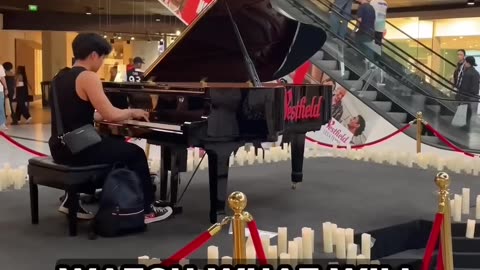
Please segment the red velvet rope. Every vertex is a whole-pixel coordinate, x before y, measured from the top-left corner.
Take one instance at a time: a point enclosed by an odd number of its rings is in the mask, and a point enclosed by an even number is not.
[[[248,221],[247,225],[249,229],[255,249],[257,256],[260,265],[267,265],[268,263],[263,246],[261,240],[256,222],[253,220],[249,222]]]
[[[191,242],[169,258],[161,263],[162,266],[168,267],[177,264],[183,259],[187,257],[193,253],[207,243],[212,237],[212,236],[207,230]]]
[[[442,135],[430,125],[429,124],[425,124],[426,128],[432,132],[438,138],[444,143],[452,149],[457,152],[462,153],[470,157],[475,157],[475,155],[470,153],[468,153],[459,148],[452,143]]]
[[[34,156],[41,157],[43,157],[48,156],[44,154],[36,151],[23,145],[19,143],[9,136],[5,134],[6,133],[0,131],[0,136],[2,137],[14,146]]]
[[[5,132],[0,131],[0,137],[2,137],[8,142],[14,146],[27,153],[37,157],[45,157],[49,155],[47,155],[39,152],[23,145],[18,142],[11,137],[4,133]],[[131,142],[132,140],[132,138],[126,138],[125,142]]]
[[[377,140],[364,144],[359,145],[355,145],[350,148],[354,149],[360,149],[364,147],[372,146],[385,141],[399,134],[404,132],[411,127],[411,124],[407,124],[407,125],[400,129],[392,133]],[[333,145],[317,141],[307,136],[306,139],[309,141],[325,147],[333,148]],[[344,146],[337,146],[337,148],[341,149],[345,149],[348,147]]]
[[[422,264],[422,270],[429,270],[432,257],[438,242],[440,236],[442,224],[443,223],[444,215],[441,213],[437,213],[435,217],[435,221],[434,221],[431,233],[429,237],[423,259]]]
[[[440,241],[439,250],[438,248],[437,263],[437,270],[444,270],[444,266],[443,255],[442,243]]]

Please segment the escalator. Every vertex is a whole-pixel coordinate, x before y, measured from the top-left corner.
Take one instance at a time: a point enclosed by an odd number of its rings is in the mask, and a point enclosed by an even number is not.
[[[469,152],[480,152],[480,138],[479,133],[480,129],[475,110],[470,129],[453,127],[451,123],[458,104],[454,96],[460,95],[472,104],[478,104],[479,96],[468,96],[458,93],[451,82],[412,56],[384,38],[381,52],[375,52],[356,43],[352,36],[352,31],[343,39],[336,35],[330,27],[329,21],[332,14],[353,25],[352,18],[346,18],[327,0],[272,0],[273,6],[282,13],[304,23],[312,24],[322,28],[329,34],[329,38],[323,48],[310,61],[321,70],[393,125],[399,128],[414,119],[417,112],[421,111],[426,121],[437,130],[459,147]],[[424,142],[437,147],[447,148],[431,134],[424,132]],[[454,64],[430,50],[430,53],[436,64],[444,66],[454,66]],[[415,39],[408,37],[411,42],[429,49]],[[412,128],[410,135],[414,136]]]

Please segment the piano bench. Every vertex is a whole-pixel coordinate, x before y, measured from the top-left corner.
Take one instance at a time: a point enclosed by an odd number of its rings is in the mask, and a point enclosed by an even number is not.
[[[38,185],[44,186],[57,189],[64,190],[72,201],[72,203],[69,207],[68,221],[69,225],[69,236],[77,236],[77,218],[76,216],[79,205],[78,200],[79,193],[90,193],[95,191],[94,183],[99,179],[103,180],[110,171],[111,165],[106,164],[86,166],[73,166],[63,165],[55,163],[51,157],[36,157],[29,160],[28,169],[30,194],[31,216],[32,224],[39,224],[38,197]]]

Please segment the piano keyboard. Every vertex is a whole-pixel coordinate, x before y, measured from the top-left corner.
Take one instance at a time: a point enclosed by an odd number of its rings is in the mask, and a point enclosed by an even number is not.
[[[123,121],[123,124],[137,126],[146,127],[155,129],[159,129],[168,131],[172,131],[178,133],[182,133],[182,131],[181,126],[177,125],[166,124],[160,123],[141,121],[135,120],[127,120]]]

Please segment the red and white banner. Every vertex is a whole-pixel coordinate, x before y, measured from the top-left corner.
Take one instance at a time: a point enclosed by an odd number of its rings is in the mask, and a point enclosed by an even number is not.
[[[162,4],[174,14],[178,18],[184,23],[188,26],[193,22],[204,9],[210,5],[214,4],[217,0],[157,0]]]

